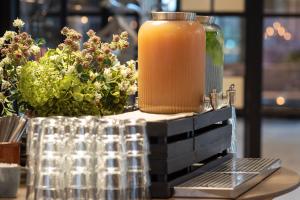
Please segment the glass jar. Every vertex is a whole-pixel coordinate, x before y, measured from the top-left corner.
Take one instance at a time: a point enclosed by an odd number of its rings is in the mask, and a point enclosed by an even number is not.
[[[219,95],[223,92],[223,79],[224,57],[224,39],[222,31],[220,27],[214,23],[215,18],[210,16],[196,16],[197,20],[204,26],[206,33],[206,70],[205,74],[206,96],[209,97],[211,93],[215,90]]]
[[[154,12],[152,15],[152,20],[144,23],[139,30],[138,39],[138,78],[139,109],[145,112],[158,113],[202,112],[203,107],[203,101],[205,90],[205,31],[202,25],[195,20],[195,13],[173,12]]]

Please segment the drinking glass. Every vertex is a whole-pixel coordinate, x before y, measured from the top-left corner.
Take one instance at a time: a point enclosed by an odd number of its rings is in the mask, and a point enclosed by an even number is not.
[[[95,199],[96,191],[96,185],[95,162],[95,138],[94,123],[95,119],[91,117],[81,117],[72,120],[73,132],[70,136],[68,140],[68,150],[66,156],[65,176],[66,184],[65,186],[66,190],[66,199],[76,199],[80,200],[91,199],[91,200]]]
[[[107,169],[100,172],[97,177],[97,199],[106,200],[124,200],[125,198],[125,175],[124,171],[117,169],[113,169],[107,168]]]
[[[27,169],[26,186],[27,186],[26,197],[27,200],[33,200],[34,198],[34,178],[35,174],[36,158],[37,147],[38,141],[38,137],[41,132],[42,121],[46,118],[42,118],[40,117],[38,118],[33,118],[29,120],[29,124],[27,130],[26,152],[27,157],[26,164]]]
[[[127,119],[122,121],[122,123],[124,127],[124,131],[125,141],[129,152],[134,151],[140,151],[142,150],[137,148],[141,147],[142,144],[143,146],[143,153],[147,153],[147,155],[150,151],[149,149],[149,145],[148,138],[146,132],[146,121],[143,119]],[[131,141],[131,145],[130,143]],[[127,144],[128,142],[128,146]]]
[[[126,156],[127,160],[127,171],[126,178],[127,176],[126,189],[126,200],[144,200],[150,198],[149,191],[150,184],[149,169],[148,155],[150,151],[147,137],[146,132],[146,121],[142,119],[129,119],[123,121],[126,148],[127,152]]]
[[[38,147],[38,154],[39,156],[43,154],[54,154],[60,157],[63,153],[64,145],[62,139],[62,130],[60,121],[52,118],[46,118],[42,123],[42,129],[38,139],[39,144]]]
[[[39,171],[36,177],[35,190],[35,200],[51,200],[63,200],[65,199],[64,192],[63,181],[63,177],[61,171],[51,170],[48,171],[40,172]]]
[[[127,173],[127,180],[126,187],[127,185],[126,194],[126,199],[129,200],[143,200],[150,199],[149,189],[150,187],[150,180],[148,175],[148,171],[140,170],[128,170]]]
[[[62,126],[63,120],[58,118],[45,118],[42,122],[41,128],[41,132],[38,137],[38,145],[36,156],[37,163],[34,169],[34,173],[35,178],[34,182],[35,188],[35,199],[65,199],[64,194],[64,171],[63,167],[64,163],[64,155],[63,150],[64,148]]]
[[[68,172],[67,177],[67,181],[66,185],[67,185],[66,189],[66,193],[67,199],[85,200],[89,200],[89,199],[93,200],[95,199],[96,191],[94,183],[95,181],[95,175],[92,170],[87,170],[86,168],[82,167],[78,167]]]
[[[124,138],[123,132],[121,128],[118,120],[110,119],[101,119],[97,125],[96,138],[96,151],[97,163],[96,167],[97,179],[96,181],[97,185],[97,198],[105,200],[125,200],[126,169],[126,162]]]

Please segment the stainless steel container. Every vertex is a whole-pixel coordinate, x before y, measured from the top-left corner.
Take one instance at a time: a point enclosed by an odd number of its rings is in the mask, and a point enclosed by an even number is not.
[[[20,182],[20,168],[18,165],[14,164],[6,164],[0,163],[0,198],[14,198],[16,197]]]

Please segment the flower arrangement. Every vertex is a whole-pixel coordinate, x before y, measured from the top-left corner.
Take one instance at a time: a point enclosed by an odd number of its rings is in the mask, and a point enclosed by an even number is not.
[[[88,39],[81,47],[80,43],[82,35],[72,29],[66,27],[62,29],[61,33],[66,37],[63,43],[58,45],[56,49],[48,49],[43,56],[37,57],[39,50],[38,44],[34,42],[28,34],[20,31],[24,24],[21,20],[15,20],[14,25],[19,29],[19,33],[15,33],[8,35],[8,30],[1,39],[1,53],[5,56],[1,63],[0,70],[2,70],[0,99],[3,109],[2,114],[8,114],[13,112],[13,102],[17,101],[18,106],[23,110],[30,110],[34,112],[34,115],[41,116],[61,115],[68,116],[91,115],[107,115],[123,112],[129,96],[135,94],[137,87],[136,83],[137,75],[135,68],[136,62],[131,60],[125,64],[121,64],[114,52],[116,50],[122,50],[128,47],[128,35],[125,31],[118,35],[113,35],[113,39],[110,43],[102,42],[93,30],[87,31]],[[23,52],[24,42],[27,46]]]

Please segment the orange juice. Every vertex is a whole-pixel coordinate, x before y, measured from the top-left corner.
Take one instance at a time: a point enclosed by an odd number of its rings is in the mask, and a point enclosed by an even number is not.
[[[205,92],[205,31],[202,25],[194,20],[195,15],[192,13],[158,13],[152,13],[153,20],[145,22],[140,28],[138,36],[138,81],[139,109],[145,112],[160,113],[200,112],[203,108],[203,99]]]

